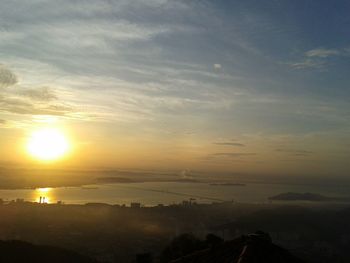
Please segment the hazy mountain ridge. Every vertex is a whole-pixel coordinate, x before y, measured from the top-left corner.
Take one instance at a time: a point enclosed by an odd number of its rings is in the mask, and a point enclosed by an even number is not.
[[[269,200],[289,201],[313,201],[317,202],[328,201],[350,201],[350,197],[331,197],[319,194],[313,193],[304,193],[286,192],[288,193],[283,193],[273,196],[269,197]]]

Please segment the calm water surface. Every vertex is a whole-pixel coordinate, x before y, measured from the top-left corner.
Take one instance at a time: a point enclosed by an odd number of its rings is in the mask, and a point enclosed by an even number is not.
[[[83,204],[91,202],[100,202],[112,204],[128,204],[131,202],[139,202],[147,206],[153,206],[161,203],[166,205],[176,203],[193,198],[200,203],[210,203],[214,201],[227,201],[234,200],[238,202],[257,203],[261,203],[268,202],[268,197],[285,192],[312,192],[334,197],[348,197],[348,187],[342,186],[321,186],[299,185],[271,184],[248,184],[245,186],[214,186],[202,183],[187,183],[165,182],[153,182],[151,183],[115,184],[93,185],[82,187],[68,187],[32,189],[12,190],[0,190],[0,197],[4,200],[13,200],[17,198],[22,198],[27,201],[38,202],[41,195],[50,203],[61,201],[68,204]]]

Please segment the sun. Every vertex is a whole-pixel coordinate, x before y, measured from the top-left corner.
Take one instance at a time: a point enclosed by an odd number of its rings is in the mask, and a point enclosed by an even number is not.
[[[64,133],[57,129],[51,128],[43,128],[32,133],[28,141],[27,146],[28,153],[35,158],[44,161],[50,161],[58,159],[64,156],[68,152],[69,148],[69,143]]]

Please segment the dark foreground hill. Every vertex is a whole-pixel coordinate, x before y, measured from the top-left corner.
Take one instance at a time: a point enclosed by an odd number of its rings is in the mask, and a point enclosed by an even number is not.
[[[14,240],[16,241],[0,241],[0,263],[39,263],[43,262],[56,263],[96,263],[98,262],[86,257],[72,251],[67,250],[55,247],[34,245],[26,242],[20,241]]]
[[[269,235],[261,232],[254,233],[256,234],[245,235],[233,240],[224,242],[203,250],[197,251],[191,254],[170,262],[172,263],[302,263],[303,261],[297,258],[284,249],[272,243]]]

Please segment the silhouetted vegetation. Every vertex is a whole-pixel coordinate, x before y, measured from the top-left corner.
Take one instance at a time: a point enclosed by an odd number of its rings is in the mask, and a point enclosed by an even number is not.
[[[97,263],[97,261],[81,255],[75,252],[55,247],[49,246],[40,246],[21,241],[0,241],[0,262],[3,263],[38,263],[42,262],[59,263]]]
[[[207,248],[211,246],[217,245],[223,242],[222,238],[219,237],[213,234],[208,234],[205,240],[201,240],[196,237],[192,234],[188,233],[185,233],[173,239],[169,245],[164,249],[161,255],[161,262],[166,263],[174,259],[176,259],[189,254],[195,251]]]
[[[213,246],[210,246],[204,249],[197,250],[187,255],[182,256],[176,260],[170,261],[173,263],[230,263],[234,262],[247,263],[302,263],[303,261],[294,256],[286,250],[272,243],[270,236],[266,233],[259,231],[253,234],[244,235],[229,241],[221,242]]]

